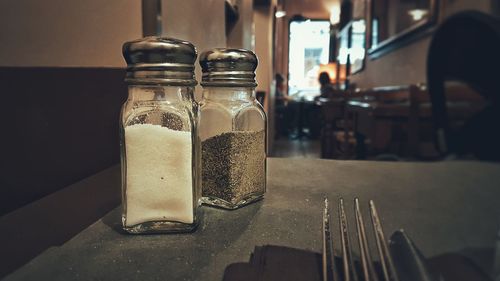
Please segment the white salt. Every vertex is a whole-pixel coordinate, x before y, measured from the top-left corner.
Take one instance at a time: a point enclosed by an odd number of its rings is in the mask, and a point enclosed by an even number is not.
[[[126,227],[150,221],[173,221],[187,223],[193,223],[193,190],[192,167],[192,141],[190,132],[172,130],[158,125],[144,124],[138,124],[125,127],[125,139],[127,164],[126,189]]]

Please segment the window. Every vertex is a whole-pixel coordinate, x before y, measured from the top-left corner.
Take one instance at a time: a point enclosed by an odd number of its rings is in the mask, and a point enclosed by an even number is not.
[[[327,64],[329,60],[330,24],[328,21],[314,21],[309,20],[305,21],[291,21],[289,31],[289,64],[288,91],[291,96],[300,92],[308,92],[312,91],[319,92],[318,72],[321,64]]]

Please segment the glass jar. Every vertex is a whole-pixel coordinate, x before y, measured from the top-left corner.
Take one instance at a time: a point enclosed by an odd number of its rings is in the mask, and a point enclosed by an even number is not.
[[[122,107],[120,122],[122,182],[122,224],[125,231],[136,234],[149,233],[185,232],[194,230],[197,224],[197,211],[201,195],[200,176],[200,142],[198,134],[198,106],[194,99],[193,91],[196,83],[194,76],[194,63],[196,59],[196,49],[191,43],[169,38],[148,37],[125,43],[123,53],[128,66],[126,80],[129,85],[129,97]]]
[[[257,66],[257,58],[253,52],[241,49],[215,49],[204,53],[200,57],[200,63],[203,73],[202,83],[203,89],[203,97],[200,103],[200,138],[202,142],[202,201],[206,204],[227,209],[235,209],[263,198],[266,188],[266,137],[267,121],[265,112],[255,97],[255,70]]]

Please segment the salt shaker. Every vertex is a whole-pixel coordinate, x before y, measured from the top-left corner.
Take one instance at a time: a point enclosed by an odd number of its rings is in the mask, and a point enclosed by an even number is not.
[[[226,49],[218,48],[206,52],[199,56],[203,74],[202,78],[203,94],[200,104],[200,138],[202,142],[202,201],[206,204],[227,209],[235,209],[263,198],[266,188],[266,135],[267,121],[265,112],[255,97],[255,71],[258,62],[255,54],[251,51],[240,49]]]
[[[125,80],[128,84],[129,96],[122,108],[120,120],[122,183],[122,222],[124,230],[132,234],[151,233],[185,232],[194,230],[197,224],[197,211],[201,194],[200,163],[200,142],[197,130],[198,126],[199,108],[193,97],[193,92],[196,81],[194,77],[194,63],[197,55],[195,48],[191,43],[170,38],[148,37],[123,44],[123,54],[127,64],[127,71]]]

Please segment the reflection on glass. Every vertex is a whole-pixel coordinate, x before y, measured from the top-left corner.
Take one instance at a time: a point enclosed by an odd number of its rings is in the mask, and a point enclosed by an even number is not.
[[[365,30],[366,32],[365,20],[361,19],[362,20],[357,20],[353,21],[351,26],[352,30],[352,39],[351,46],[349,51],[351,66],[351,72],[354,73],[362,68],[365,56]]]
[[[372,47],[376,47],[379,43],[409,29],[414,26],[428,21],[430,14],[431,0],[374,0],[372,21],[373,31],[378,34],[372,34],[372,38]]]
[[[289,40],[289,94],[292,95],[302,91],[318,91],[320,86],[318,80],[318,72],[321,64],[327,64],[329,58],[330,24],[328,21],[309,21],[293,21],[290,23]]]
[[[337,60],[340,66],[339,77],[346,77],[362,69],[365,56],[365,41],[366,27],[364,18],[350,22],[344,29],[341,30],[339,38],[339,47]]]
[[[371,46],[372,48],[377,47],[378,43],[379,43],[378,30],[379,30],[378,19],[374,18],[372,21],[371,41]]]
[[[344,80],[349,75],[347,66],[350,60],[349,55],[350,44],[349,40],[351,28],[351,26],[349,25],[345,27],[340,31],[338,40],[339,44],[338,54],[337,57],[337,61],[339,65],[339,77],[340,79],[344,78]],[[342,88],[346,85],[340,84],[340,87]]]
[[[413,21],[419,21],[423,19],[428,13],[428,11],[424,9],[411,9],[413,10],[409,10],[408,13],[411,17]]]

